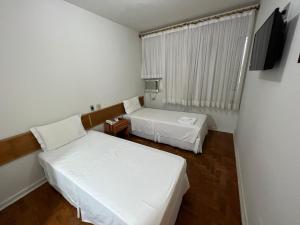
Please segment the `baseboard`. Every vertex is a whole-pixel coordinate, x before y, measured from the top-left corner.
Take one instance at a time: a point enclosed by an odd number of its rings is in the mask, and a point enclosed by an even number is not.
[[[42,185],[42,184],[46,183],[46,178],[44,177],[36,181],[30,185],[26,187],[20,191],[13,195],[1,202],[0,203],[0,211],[12,204],[26,195]]]
[[[243,182],[241,170],[239,152],[236,144],[235,137],[235,132],[233,135],[234,147],[236,163],[237,172],[238,180],[239,197],[240,203],[241,217],[242,221],[242,225],[248,225],[248,219],[246,207],[245,200],[245,194]]]

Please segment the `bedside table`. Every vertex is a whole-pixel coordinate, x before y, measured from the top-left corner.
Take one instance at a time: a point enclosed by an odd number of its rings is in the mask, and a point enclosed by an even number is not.
[[[119,136],[121,134],[126,134],[124,135],[129,136],[129,121],[125,119],[118,119],[120,120],[116,122],[112,125],[109,124],[105,122],[104,125],[104,131],[107,135],[108,134],[115,136]]]

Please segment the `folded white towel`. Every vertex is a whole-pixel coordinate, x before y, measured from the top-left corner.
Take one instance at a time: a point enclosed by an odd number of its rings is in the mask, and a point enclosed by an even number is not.
[[[196,121],[198,119],[194,118],[186,117],[182,117],[178,119],[178,121],[180,124],[189,125],[193,125]]]

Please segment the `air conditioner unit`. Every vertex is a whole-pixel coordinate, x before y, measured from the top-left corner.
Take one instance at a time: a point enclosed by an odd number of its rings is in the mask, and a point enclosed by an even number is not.
[[[145,92],[148,93],[158,93],[159,91],[159,85],[160,79],[144,79],[145,83]]]

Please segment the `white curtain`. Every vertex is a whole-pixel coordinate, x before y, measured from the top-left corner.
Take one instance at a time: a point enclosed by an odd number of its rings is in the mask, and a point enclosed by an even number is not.
[[[187,105],[188,84],[189,80],[187,74],[189,60],[188,57],[188,52],[189,44],[188,40],[189,34],[188,30],[181,30],[179,31],[165,34],[165,78],[163,81],[165,92],[165,96],[168,96],[168,103]]]
[[[160,65],[161,70],[159,72],[164,79],[164,84],[165,90],[163,99],[165,103],[178,104],[188,106],[193,106],[208,107],[231,110],[238,110],[239,108],[245,72],[248,59],[250,42],[254,24],[255,10],[237,14],[188,26],[143,39],[143,43],[150,48],[144,40],[159,37],[161,41],[160,52],[161,57],[157,59],[156,65]],[[144,57],[142,61],[148,61],[150,57]],[[151,55],[154,59],[154,54]]]
[[[158,35],[154,36],[149,36],[142,39],[142,76],[140,76],[144,79],[159,78],[163,78],[164,74],[165,74],[164,69],[164,35]]]

